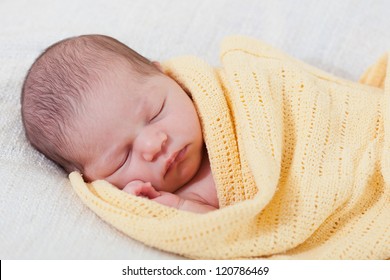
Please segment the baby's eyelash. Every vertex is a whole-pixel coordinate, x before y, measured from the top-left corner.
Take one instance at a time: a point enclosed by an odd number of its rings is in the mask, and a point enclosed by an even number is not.
[[[152,117],[151,121],[155,119],[155,118],[159,116],[163,109],[165,105],[165,100],[164,100],[161,107],[157,113]]]
[[[131,149],[129,149],[127,154],[124,159],[118,167],[117,170],[121,169],[126,163],[131,155]]]

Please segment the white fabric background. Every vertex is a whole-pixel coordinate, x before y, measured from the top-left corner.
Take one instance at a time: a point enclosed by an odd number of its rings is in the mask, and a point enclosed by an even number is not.
[[[65,173],[31,148],[25,139],[20,120],[20,89],[27,69],[44,48],[58,40],[75,35],[90,33],[100,33],[115,37],[151,59],[162,60],[185,54],[197,55],[214,65],[218,64],[219,43],[224,36],[234,34],[250,35],[267,42],[296,57],[322,69],[347,79],[357,80],[361,73],[383,53],[390,49],[390,2],[385,0],[360,1],[356,0],[308,0],[298,1],[280,0],[276,1],[258,0],[134,0],[130,1],[76,0],[57,1],[49,0],[0,0],[0,180],[1,184],[0,207],[0,259],[180,259],[180,257],[155,250],[125,236],[102,221],[83,205],[71,188]]]

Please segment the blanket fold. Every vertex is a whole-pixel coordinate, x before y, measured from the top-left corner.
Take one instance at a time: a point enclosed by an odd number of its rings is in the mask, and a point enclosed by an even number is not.
[[[390,257],[390,76],[386,55],[362,77],[360,84],[340,79],[297,60],[261,42],[247,37],[236,36],[224,39],[221,49],[221,68],[214,68],[196,57],[179,57],[164,63],[164,70],[182,86],[193,100],[199,115],[213,175],[216,183],[221,209],[205,214],[190,213],[167,207],[145,199],[124,193],[105,181],[85,183],[80,173],[74,172],[69,175],[73,187],[84,203],[103,219],[124,233],[150,246],[192,258],[217,259],[250,258],[315,259],[385,259]]]

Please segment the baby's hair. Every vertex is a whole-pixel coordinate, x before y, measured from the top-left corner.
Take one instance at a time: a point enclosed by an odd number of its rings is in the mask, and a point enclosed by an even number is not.
[[[67,171],[80,170],[80,166],[69,158],[69,153],[76,150],[72,147],[70,139],[81,135],[70,135],[70,130],[75,127],[72,123],[83,110],[82,106],[87,98],[86,93],[90,92],[93,85],[97,83],[104,70],[109,71],[109,66],[115,61],[122,63],[129,63],[135,75],[140,77],[159,73],[157,67],[150,61],[114,38],[102,35],[84,35],[82,36],[69,38],[58,42],[47,48],[35,61],[27,73],[22,89],[21,104],[22,119],[27,139],[36,149],[61,166]],[[76,132],[75,128],[72,133]]]

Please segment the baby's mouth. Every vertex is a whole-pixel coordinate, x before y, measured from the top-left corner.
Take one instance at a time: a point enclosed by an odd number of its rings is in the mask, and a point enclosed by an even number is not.
[[[165,164],[164,174],[164,178],[173,168],[173,167],[183,159],[185,155],[187,150],[187,146],[186,146],[180,150],[173,153],[168,159]]]

